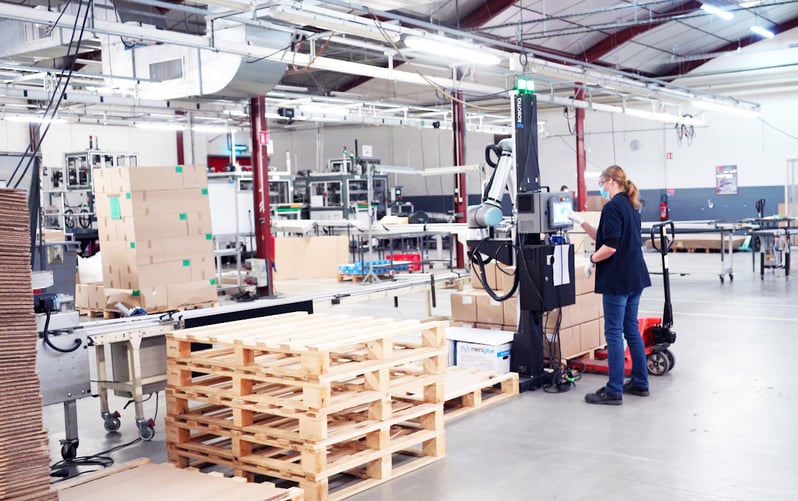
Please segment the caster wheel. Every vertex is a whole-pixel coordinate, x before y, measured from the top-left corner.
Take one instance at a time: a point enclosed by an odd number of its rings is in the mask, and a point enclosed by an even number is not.
[[[732,282],[734,278],[733,274],[729,274],[729,281]]]
[[[72,460],[77,457],[77,453],[78,443],[63,443],[61,449],[61,455],[64,460]]]
[[[139,436],[142,440],[146,441],[150,441],[154,437],[155,433],[154,427],[152,423],[143,423],[139,425]]]
[[[664,353],[660,352],[661,353],[653,353],[647,356],[647,367],[650,375],[661,376],[668,372],[670,363],[668,357]]]
[[[674,367],[675,365],[675,357],[673,353],[669,349],[665,349],[663,352],[667,358],[669,363],[668,370],[669,373]]]
[[[107,433],[115,432],[120,429],[121,423],[120,419],[114,416],[109,416],[111,417],[106,418],[104,422],[104,427]]]

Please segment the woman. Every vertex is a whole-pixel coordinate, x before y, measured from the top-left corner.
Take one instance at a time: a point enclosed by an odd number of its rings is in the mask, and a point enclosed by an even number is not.
[[[590,255],[586,272],[590,273],[595,266],[595,292],[603,295],[604,327],[608,353],[609,379],[607,384],[594,393],[585,395],[586,402],[591,404],[622,405],[623,394],[649,396],[649,388],[645,348],[638,326],[637,316],[640,297],[643,289],[652,284],[643,258],[642,247],[639,191],[620,166],[614,165],[604,170],[599,177],[600,194],[609,200],[602,210],[598,228],[593,227],[576,214],[572,214],[571,219],[582,227],[596,243],[596,251]],[[632,378],[624,384],[624,337],[628,345],[632,360]]]

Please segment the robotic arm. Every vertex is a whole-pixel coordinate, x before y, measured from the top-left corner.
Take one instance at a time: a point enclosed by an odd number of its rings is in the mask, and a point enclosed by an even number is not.
[[[495,168],[483,193],[483,200],[480,205],[468,207],[467,215],[468,227],[473,230],[483,230],[498,225],[502,220],[501,202],[505,192],[508,192],[513,201],[515,197],[514,164],[513,153],[513,139],[503,139],[496,145],[489,145],[486,150],[486,162]],[[499,156],[498,163],[494,163],[490,157],[491,151]],[[486,231],[480,233],[482,238],[487,237]]]

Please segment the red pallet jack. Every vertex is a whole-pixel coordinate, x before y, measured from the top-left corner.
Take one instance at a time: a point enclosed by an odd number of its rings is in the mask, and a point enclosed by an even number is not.
[[[662,262],[663,284],[665,300],[664,310],[662,318],[647,317],[638,319],[638,323],[645,347],[647,359],[647,366],[649,374],[656,376],[661,376],[672,370],[675,364],[675,358],[669,347],[676,341],[676,333],[672,328],[673,323],[668,264],[667,256],[673,244],[674,226],[673,222],[669,220],[651,226],[651,240],[653,248],[660,253]],[[584,357],[570,361],[568,366],[575,370],[582,370],[586,372],[608,374],[607,349],[599,349],[594,352],[594,358]],[[632,364],[630,353],[627,347],[625,354],[624,372],[626,376],[631,376]]]

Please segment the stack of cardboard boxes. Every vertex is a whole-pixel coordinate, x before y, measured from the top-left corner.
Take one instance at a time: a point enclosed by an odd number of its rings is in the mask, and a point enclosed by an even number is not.
[[[575,271],[574,275],[576,299],[575,304],[546,313],[544,317],[547,333],[551,339],[555,328],[558,315],[562,314],[559,333],[559,350],[563,358],[571,358],[604,346],[603,329],[603,315],[600,295],[594,293],[594,277],[586,278],[583,272],[587,257],[578,253],[575,259]],[[456,292],[451,295],[452,314],[452,325],[509,331],[516,331],[518,327],[519,309],[518,292],[508,299],[500,302],[493,300],[483,287],[477,272],[472,271],[472,288]],[[512,287],[516,268],[492,262],[485,266],[485,277],[489,286],[500,296],[505,295]],[[545,349],[553,344],[547,341]]]
[[[103,283],[106,309],[114,309],[120,301],[127,307],[140,307],[152,312],[216,301],[216,275],[206,170],[204,166],[108,168],[94,170],[96,209],[103,265]]]

